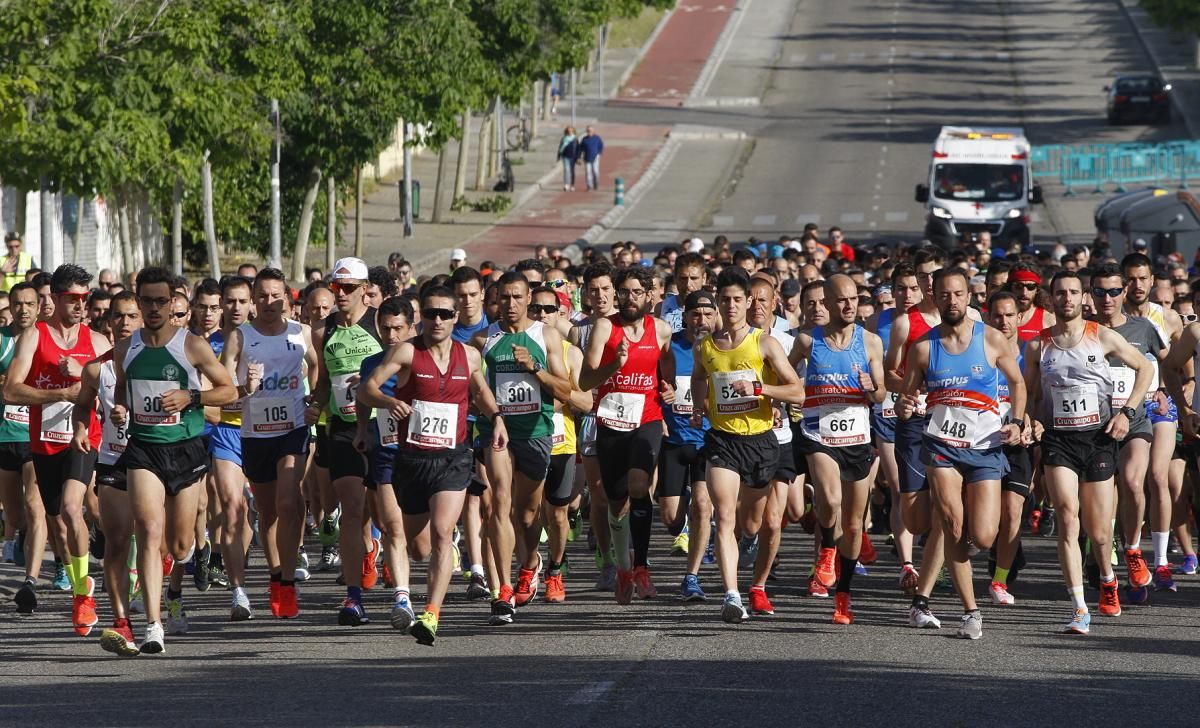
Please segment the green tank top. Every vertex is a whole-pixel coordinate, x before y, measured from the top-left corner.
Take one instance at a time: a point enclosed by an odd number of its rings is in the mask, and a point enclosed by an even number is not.
[[[157,444],[182,442],[200,436],[204,426],[203,410],[199,407],[189,407],[181,412],[170,414],[163,411],[161,398],[163,393],[172,390],[200,389],[199,374],[186,357],[185,344],[188,333],[186,329],[179,329],[165,347],[147,347],[140,330],[133,333],[123,364],[127,389],[129,418],[127,430],[130,439]]]
[[[383,350],[376,328],[376,308],[370,307],[354,326],[341,326],[336,323],[336,312],[326,320],[326,336],[322,353],[330,381],[331,388],[327,412],[349,423],[356,422],[355,399],[357,384],[351,385],[346,380],[360,373],[361,363],[367,357]]]
[[[27,406],[19,405],[4,405],[0,417],[0,442],[29,442],[29,411]],[[4,327],[0,332],[0,373],[7,373],[12,361],[17,339],[10,327]]]
[[[534,322],[523,332],[506,334],[495,322],[488,327],[483,357],[487,378],[503,416],[509,439],[525,440],[551,436],[554,430],[553,421],[554,410],[552,393],[542,387],[537,378],[515,362],[512,350],[514,345],[528,348],[533,359],[545,369],[547,361],[543,322]],[[492,424],[485,418],[479,418],[476,425],[482,434],[491,434]]]

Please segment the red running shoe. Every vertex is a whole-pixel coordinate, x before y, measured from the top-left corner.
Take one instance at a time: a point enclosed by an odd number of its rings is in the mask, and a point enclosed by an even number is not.
[[[371,547],[364,556],[361,569],[362,583],[361,588],[364,590],[369,590],[374,588],[379,578],[379,571],[377,565],[378,556],[380,549],[380,543],[379,539],[372,538],[371,543]]]
[[[1143,557],[1141,549],[1125,549],[1125,558],[1130,584],[1136,588],[1146,587],[1150,584],[1153,578]]]
[[[1121,615],[1121,608],[1118,593],[1118,582],[1114,577],[1113,581],[1106,583],[1102,582],[1100,588],[1099,611],[1101,615],[1115,617]]]
[[[819,582],[815,576],[810,578],[808,588],[808,593],[810,597],[819,598],[828,598],[829,593],[828,589]]]
[[[121,656],[127,657],[140,655],[140,651],[134,639],[130,625],[127,619],[115,619],[112,627],[103,630],[100,642],[103,650]]]
[[[634,589],[634,578],[632,570],[624,570],[618,569],[617,574],[617,582],[615,591],[615,595],[617,603],[623,605],[627,605],[632,602]]]
[[[854,617],[851,607],[851,601],[849,592],[838,592],[835,596],[835,609],[833,614],[832,621],[835,624],[847,625],[852,624]]]
[[[868,566],[877,563],[877,552],[865,530],[862,535],[862,542],[858,561],[862,564]]]
[[[535,598],[538,594],[540,563],[538,570],[525,568],[521,568],[518,573],[518,577],[514,593],[515,605],[518,607],[523,607]]]
[[[269,582],[269,604],[272,615],[276,617],[280,617],[280,606],[282,601],[281,592],[282,586],[280,582],[273,580]]]
[[[837,579],[837,553],[835,548],[820,548],[814,576],[826,589],[835,586]]]
[[[560,603],[565,601],[565,589],[561,573],[559,574],[552,574],[547,577],[545,581],[545,593],[544,598],[546,602],[553,603]]]
[[[636,566],[633,571],[633,577],[636,596],[640,599],[649,599],[657,597],[657,590],[653,583],[648,567],[644,566]]]
[[[277,590],[278,598],[277,612],[275,614],[278,618],[285,619],[293,619],[299,616],[300,612],[297,601],[297,594],[295,585],[287,586],[280,584]]]
[[[773,615],[775,612],[766,592],[765,586],[750,586],[749,593],[750,609],[751,613],[758,615]]]
[[[72,612],[74,628],[77,634],[82,637],[89,635],[93,626],[98,623],[98,617],[95,610],[96,606],[93,596],[95,585],[94,578],[87,576],[87,593],[82,595],[74,595]]]

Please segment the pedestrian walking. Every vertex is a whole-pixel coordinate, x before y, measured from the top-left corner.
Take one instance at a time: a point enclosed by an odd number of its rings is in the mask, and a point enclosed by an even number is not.
[[[593,190],[598,189],[599,183],[600,158],[604,147],[602,139],[595,131],[593,127],[589,125],[586,129],[586,134],[578,142],[577,158],[583,158],[585,165],[585,171],[587,190]]]
[[[565,191],[575,190],[575,166],[577,162],[578,144],[574,127],[567,126],[559,143],[557,157],[562,164],[563,182],[563,187]]]

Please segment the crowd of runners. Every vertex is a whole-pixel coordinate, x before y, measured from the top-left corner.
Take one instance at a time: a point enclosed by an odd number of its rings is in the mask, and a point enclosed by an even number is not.
[[[986,599],[1000,609],[1015,602],[1010,586],[1023,566],[1022,533],[1055,534],[1066,595],[1064,630],[1087,635],[1091,601],[1105,618],[1175,587],[1174,574],[1193,574],[1198,416],[1193,368],[1200,346],[1192,273],[1175,257],[1153,260],[1140,251],[1113,260],[1104,244],[1045,252],[993,249],[985,238],[948,252],[930,245],[851,247],[838,231],[807,228],[801,238],[739,244],[693,238],[648,257],[632,242],[588,251],[578,264],[545,247],[506,270],[487,262],[474,269],[456,249],[448,273],[419,279],[399,254],[380,267],[346,257],[298,291],[276,269],[247,266],[221,280],[190,281],[155,267],[138,271],[126,284],[68,263],[51,272],[33,270],[0,297],[0,370],[3,374],[0,467],[4,560],[26,570],[14,599],[18,613],[32,613],[48,599],[42,554],[54,551],[53,587],[72,593],[72,628],[86,638],[104,618],[100,647],[123,656],[164,652],[166,636],[188,633],[183,587],[228,589],[231,621],[299,616],[298,582],[336,578],[346,596],[330,620],[349,627],[369,623],[367,593],[385,584],[389,625],[432,645],[447,602],[494,626],[512,623],[523,609],[551,609],[585,584],[570,574],[568,553],[594,555],[600,588],[622,605],[658,596],[649,556],[657,521],[686,568],[668,576],[679,599],[704,603],[717,585],[720,618],[732,624],[775,612],[766,587],[776,578],[783,534],[813,543],[811,562],[792,565],[812,597],[832,597],[832,622],[853,624],[852,581],[879,557],[868,533],[883,533],[896,558],[897,610],[913,628],[940,628],[930,598],[947,574],[962,605],[956,635],[978,640],[984,627],[973,580],[987,558]],[[268,602],[245,585],[252,552],[266,562]],[[413,563],[425,563],[426,585],[413,590]],[[130,621],[140,614],[146,626],[139,642]],[[100,577],[108,606],[95,602]]]

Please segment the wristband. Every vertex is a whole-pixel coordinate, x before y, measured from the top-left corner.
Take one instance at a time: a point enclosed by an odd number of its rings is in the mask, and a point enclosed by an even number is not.
[[[197,408],[201,406],[201,394],[200,390],[196,389],[190,389],[189,392],[191,400],[191,407]]]
[[[762,395],[763,386],[762,382],[756,380],[753,383],[753,393],[756,397]]]

